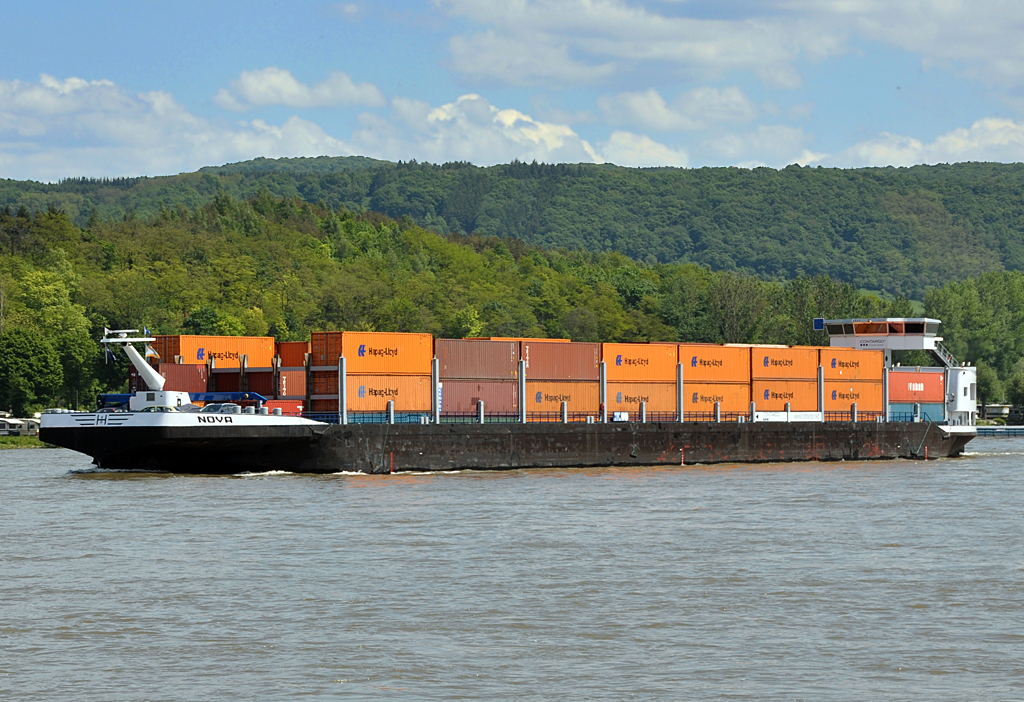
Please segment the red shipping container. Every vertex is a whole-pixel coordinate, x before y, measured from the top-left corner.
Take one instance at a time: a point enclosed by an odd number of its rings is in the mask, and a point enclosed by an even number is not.
[[[338,391],[338,375],[337,371],[332,370],[330,371],[312,371],[310,379],[312,386],[310,395],[336,395]]]
[[[282,398],[291,397],[304,397],[306,394],[306,375],[305,371],[280,371],[279,378],[278,396]]]
[[[213,376],[216,392],[240,392],[240,381],[239,372],[235,371],[220,373],[215,372]]]
[[[264,404],[272,413],[275,408],[281,408],[282,414],[296,416],[301,415],[304,408],[304,401],[300,400],[270,400]]]
[[[166,380],[163,390],[196,393],[206,392],[208,387],[208,368],[204,365],[191,365],[167,363],[160,363],[159,372]]]
[[[310,342],[277,342],[277,354],[280,358],[282,368],[300,368],[305,366],[305,355],[310,352]]]
[[[521,357],[525,362],[527,380],[599,380],[600,344],[580,342],[525,342],[521,343]]]
[[[273,397],[273,372],[251,372],[246,374],[247,391],[255,392],[267,398]]]
[[[937,372],[908,370],[890,370],[888,388],[890,402],[909,403],[945,403],[945,374],[942,369],[936,369]]]
[[[336,398],[331,399],[315,399],[311,400],[310,412],[327,412],[338,413],[338,402]]]
[[[311,335],[311,352],[313,359],[313,365],[319,366],[323,366],[327,365],[336,366],[339,358],[342,354],[342,346],[343,332],[313,332]]]
[[[514,413],[518,411],[518,381],[470,380],[449,380],[441,382],[442,412],[477,413],[477,402],[483,400],[486,414],[505,413]]]
[[[468,340],[458,339],[436,339],[435,344],[435,355],[438,360],[440,378],[509,380],[517,377],[519,356],[519,344],[513,341]]]

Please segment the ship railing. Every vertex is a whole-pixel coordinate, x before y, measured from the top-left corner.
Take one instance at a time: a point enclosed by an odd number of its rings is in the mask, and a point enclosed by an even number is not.
[[[913,413],[907,412],[890,412],[889,417],[889,422],[914,422],[914,417]],[[932,417],[930,412],[926,410],[922,410],[920,417],[920,422],[926,422],[941,423],[945,421],[943,416]]]
[[[852,411],[825,411],[825,422],[853,422]],[[883,412],[873,411],[857,411],[857,422],[877,422],[879,418],[883,416]]]
[[[933,351],[935,356],[947,367],[951,368],[958,367],[959,363],[956,359],[940,342],[936,341]]]

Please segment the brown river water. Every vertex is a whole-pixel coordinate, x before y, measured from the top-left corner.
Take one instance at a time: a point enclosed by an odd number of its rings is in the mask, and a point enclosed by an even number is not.
[[[949,460],[516,471],[383,476],[282,474],[205,477],[90,471],[89,458],[64,450],[0,450],[0,700],[277,700],[302,699],[493,700],[1024,700],[1024,439],[976,439],[964,457]]]

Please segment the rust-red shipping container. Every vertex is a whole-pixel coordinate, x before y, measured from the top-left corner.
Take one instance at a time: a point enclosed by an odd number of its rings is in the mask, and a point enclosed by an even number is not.
[[[722,414],[731,413],[745,413],[749,411],[750,395],[750,385],[745,383],[684,383],[684,412],[692,412],[713,413],[715,403],[719,402],[719,409]]]
[[[520,354],[526,365],[526,379],[531,380],[599,380],[600,344],[581,342],[545,342],[523,341],[520,345],[521,349]]]
[[[601,351],[606,367],[608,381],[635,382],[674,382],[676,378],[678,355],[676,347],[671,345],[651,344],[620,344],[604,343]]]
[[[451,413],[477,413],[477,402],[483,400],[486,414],[505,413],[514,413],[518,411],[518,382],[505,380],[471,380],[447,379],[441,383],[442,412]]]
[[[525,407],[527,412],[559,412],[563,401],[567,402],[569,413],[592,413],[596,416],[600,408],[600,383],[593,381],[532,381],[528,380],[526,384],[526,396]]]
[[[283,398],[290,397],[301,397],[306,395],[306,376],[305,371],[281,371],[279,375],[279,381],[278,396]]]
[[[945,374],[940,367],[933,370],[895,369],[889,372],[889,401],[900,403],[945,403]]]
[[[790,410],[794,412],[818,412],[818,404],[817,382],[804,380],[771,379],[753,381],[751,399],[755,402],[757,411],[784,411],[786,402],[790,403]]]
[[[240,392],[240,381],[239,372],[235,371],[229,372],[214,372],[213,376],[216,392]]]
[[[330,399],[315,399],[311,400],[309,412],[338,412],[338,402],[336,398]]]
[[[197,393],[206,392],[208,387],[208,368],[203,365],[191,365],[167,363],[160,363],[158,372],[165,378],[164,390]]]
[[[435,355],[438,360],[440,378],[509,380],[517,378],[519,355],[519,344],[513,341],[468,340],[462,339],[436,339],[434,345]]]
[[[310,375],[311,389],[310,395],[338,394],[338,371],[330,370],[328,371],[312,371]]]
[[[300,368],[305,366],[305,355],[310,352],[310,342],[276,342],[277,354],[280,358],[282,367]]]
[[[816,381],[819,356],[818,347],[792,347],[752,346],[750,351],[751,355],[751,374],[753,379],[798,379],[803,380],[812,379]]]
[[[882,381],[858,380],[825,380],[825,411],[850,411],[853,403],[858,404],[858,412],[883,412],[883,385]]]
[[[751,350],[749,346],[704,344],[679,344],[678,349],[679,359],[683,366],[684,383],[693,381],[701,383],[749,383],[750,377]]]
[[[647,412],[673,412],[677,411],[676,383],[634,382],[608,382],[607,387],[607,403],[609,412],[622,411],[630,412],[630,417],[638,416],[640,403],[645,401]]]
[[[273,372],[250,372],[246,374],[246,383],[248,391],[255,392],[267,398],[273,397],[274,390],[273,383]]]
[[[264,404],[272,413],[275,408],[281,409],[283,414],[297,416],[302,413],[305,404],[303,400],[270,400]]]
[[[310,345],[312,357],[312,364],[316,366],[337,365],[338,360],[342,353],[343,332],[332,331],[328,332],[312,332]]]
[[[878,381],[882,380],[884,365],[884,353],[880,350],[866,350],[837,347],[820,347],[819,352],[819,363],[823,367],[824,379],[829,380],[838,380],[851,381],[855,380]]]

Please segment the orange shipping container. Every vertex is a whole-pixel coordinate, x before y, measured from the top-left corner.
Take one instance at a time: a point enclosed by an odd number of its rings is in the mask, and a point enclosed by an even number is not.
[[[174,360],[174,356],[182,356],[182,364],[199,365],[206,364],[209,359],[215,359],[217,369],[232,368],[239,368],[241,356],[245,354],[248,358],[248,368],[270,368],[275,351],[275,343],[273,337],[238,337],[181,335],[156,337],[158,342],[153,346],[165,361],[170,362]]]
[[[818,349],[814,347],[778,347],[752,346],[750,351],[751,355],[751,373],[753,379],[812,379],[816,381],[819,356]]]
[[[757,411],[784,411],[787,401],[791,405],[790,409],[794,412],[814,412],[818,410],[817,382],[802,380],[755,380],[752,385],[752,399],[756,404]]]
[[[702,412],[713,413],[715,401],[719,403],[721,413],[745,413],[749,411],[750,393],[750,385],[743,383],[684,383],[684,412]]]
[[[279,384],[278,391],[279,397],[297,397],[306,395],[306,376],[305,371],[281,371],[279,375]]]
[[[388,400],[394,401],[395,411],[406,412],[429,412],[431,408],[431,379],[429,375],[347,375],[347,398],[348,410],[354,412],[366,411],[383,412],[387,410]]]
[[[602,347],[602,358],[606,365],[608,381],[631,381],[674,382],[676,378],[677,352],[674,346],[654,344],[618,344],[604,343]]]
[[[343,332],[342,351],[347,361],[347,374],[375,374],[430,375],[433,355],[433,337],[429,334],[407,333],[351,332]]]
[[[305,354],[310,352],[310,342],[279,342],[276,344],[277,350],[277,354],[280,358],[281,362],[281,367],[291,367],[293,368],[304,367],[305,363]]]
[[[896,371],[892,370],[889,374],[889,401],[900,403],[945,403],[945,373],[941,371],[937,372]]]
[[[683,363],[684,384],[692,381],[722,383],[750,383],[750,347],[696,344],[680,344],[678,348],[679,361]]]
[[[858,412],[883,412],[883,385],[881,381],[834,381],[825,380],[825,411],[850,411],[852,403],[857,403]]]
[[[655,412],[677,412],[676,383],[618,383],[609,382],[607,388],[608,412],[623,411],[629,412],[631,418],[635,415],[639,418],[639,407],[641,401],[646,402],[646,409],[648,413]]]
[[[567,402],[569,413],[592,413],[596,416],[599,411],[600,399],[599,383],[594,381],[528,381],[526,385],[526,397],[525,408],[527,412],[561,412],[561,402]]]
[[[824,347],[819,350],[820,365],[824,368],[824,379],[829,380],[859,380],[880,381],[883,375],[884,353],[880,350],[864,350],[836,347]]]

